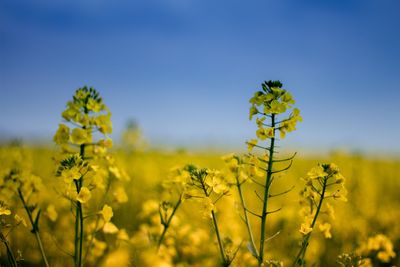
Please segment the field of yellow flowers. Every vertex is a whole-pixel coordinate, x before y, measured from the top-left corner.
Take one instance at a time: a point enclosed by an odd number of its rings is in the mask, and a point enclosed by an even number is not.
[[[112,132],[111,113],[96,90],[86,87],[78,89],[63,113],[61,123],[54,137],[55,146],[26,146],[19,144],[3,144],[0,148],[0,266],[181,266],[400,266],[400,158],[395,158],[337,152],[322,156],[306,156],[277,149],[276,142],[295,131],[295,127],[302,119],[290,93],[283,89],[281,83],[269,81],[250,100],[250,118],[255,119],[258,129],[254,138],[247,141],[248,151],[234,154],[210,152],[164,151],[148,149],[139,144],[141,135],[134,129],[128,129],[117,145],[107,136]]]

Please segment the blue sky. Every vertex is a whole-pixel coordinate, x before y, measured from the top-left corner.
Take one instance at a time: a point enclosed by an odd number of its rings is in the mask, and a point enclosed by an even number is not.
[[[1,0],[0,8],[0,136],[50,139],[61,119],[60,113],[76,88],[84,85],[93,86],[99,90],[112,111],[116,138],[129,118],[136,119],[150,142],[177,145],[202,144],[240,147],[245,140],[254,137],[254,128],[248,120],[248,99],[264,80],[279,79],[293,93],[305,121],[286,140],[287,146],[321,150],[336,148],[396,153],[400,152],[400,92],[399,88],[400,72],[400,2],[396,0],[352,0],[324,1],[302,0],[225,1],[159,0],[128,1],[84,0],[79,1],[53,0]]]

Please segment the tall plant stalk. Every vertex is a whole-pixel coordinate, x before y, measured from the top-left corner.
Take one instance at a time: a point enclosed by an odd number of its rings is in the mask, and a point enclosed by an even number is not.
[[[84,234],[84,225],[83,210],[82,203],[78,201],[76,203],[75,230],[75,250],[74,254],[75,264],[76,267],[81,267],[82,265],[83,244]],[[79,180],[75,181],[77,193],[79,194],[81,189],[83,185],[83,175],[82,175]],[[83,160],[85,157],[85,144],[81,144],[80,147],[80,156]],[[81,128],[85,129],[85,126]],[[85,114],[86,112],[86,108],[85,110]]]
[[[266,260],[267,224],[268,214],[281,210],[271,211],[268,210],[269,204],[269,199],[274,196],[283,195],[289,191],[273,195],[269,193],[274,179],[274,174],[288,170],[291,166],[293,157],[282,159],[275,159],[277,135],[279,133],[281,139],[285,137],[286,133],[295,130],[296,123],[302,120],[298,109],[294,108],[288,117],[279,121],[277,119],[277,115],[283,115],[292,108],[294,101],[290,93],[282,88],[282,84],[278,81],[270,81],[262,83],[262,91],[257,91],[250,100],[251,105],[250,112],[250,120],[257,115],[256,123],[258,128],[256,132],[257,139],[253,139],[247,142],[250,152],[255,148],[262,149],[264,158],[250,154],[248,163],[251,167],[250,173],[251,179],[262,188],[263,192],[261,196],[256,192],[257,196],[262,203],[262,209],[258,212],[252,212],[246,207],[240,185],[238,188],[242,206],[244,210],[244,219],[248,232],[251,245],[251,252],[258,262],[258,266],[265,265]],[[260,231],[258,250],[256,249],[254,238],[247,213],[249,213],[260,219]],[[288,166],[279,170],[274,169],[277,162],[289,162]],[[257,143],[260,141],[270,141],[266,147]],[[260,182],[257,177],[261,177],[263,174],[264,180]]]
[[[268,208],[269,192],[272,181],[272,174],[273,160],[275,145],[275,114],[271,114],[271,126],[273,129],[273,135],[270,140],[269,153],[268,163],[266,173],[265,183],[265,187],[263,201],[263,207],[261,217],[261,227],[260,231],[261,235],[260,238],[259,253],[258,262],[260,267],[264,261],[264,248],[266,240],[266,225],[268,212],[267,211]]]
[[[31,231],[35,236],[44,264],[46,267],[50,267],[47,259],[42,241],[40,236],[38,224],[40,213],[40,209],[34,221],[33,216],[31,210],[28,206],[27,204],[20,188],[18,188],[18,194],[21,201],[28,216],[30,223],[32,227],[32,231]]]

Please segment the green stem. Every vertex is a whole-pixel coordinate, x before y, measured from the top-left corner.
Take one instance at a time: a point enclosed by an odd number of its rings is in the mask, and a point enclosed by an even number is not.
[[[275,144],[275,138],[276,137],[272,137],[270,140],[268,164],[266,174],[266,179],[264,195],[263,202],[263,208],[261,216],[261,228],[260,245],[258,261],[258,266],[262,266],[264,259],[264,248],[266,240],[266,226],[268,202],[269,196],[269,192],[272,176],[273,159]],[[274,130],[274,136],[275,136],[275,114],[271,114],[271,126]]]
[[[158,252],[164,239],[166,233],[171,223],[172,219],[181,203],[182,203],[182,196],[180,196],[178,201],[174,207],[174,208],[170,216],[165,224],[163,224],[164,228],[162,233],[158,241],[157,250]]]
[[[46,267],[49,267],[49,265],[44,249],[39,232],[38,225],[34,222],[33,217],[31,211],[26,203],[26,202],[23,196],[22,192],[20,188],[18,188],[18,194],[21,201],[27,214],[32,227],[32,233],[34,234],[39,247],[40,253],[41,251],[42,258]],[[40,214],[36,215],[39,216],[39,215]]]
[[[230,264],[229,262],[226,258],[225,251],[224,249],[222,240],[220,235],[217,221],[216,216],[214,210],[212,210],[211,213],[213,221],[213,223],[215,230],[218,242],[220,253],[222,260],[222,266],[226,267],[231,265]]]
[[[80,211],[78,205],[79,202],[78,201],[76,206],[75,223],[75,237],[74,242],[75,246],[74,257],[74,262],[76,267],[79,267],[79,264],[78,259],[79,261],[78,249],[77,249],[79,245],[79,228],[80,224],[79,223]],[[78,184],[77,186],[77,191],[78,189]]]
[[[79,226],[80,230],[79,245],[79,266],[82,266],[82,262],[83,246],[83,239],[84,235],[83,220],[84,220],[83,215],[82,206],[80,202],[79,201],[78,205],[80,208],[80,215],[79,219],[80,227]]]
[[[12,267],[18,267],[19,265],[13,253],[8,241],[1,231],[0,232],[0,239],[4,244],[6,248],[7,251],[8,261]]]
[[[322,186],[322,190],[319,203],[318,204],[315,216],[314,217],[312,223],[310,227],[312,230],[310,233],[305,236],[303,242],[302,241],[302,246],[295,259],[291,267],[295,267],[297,264],[302,265],[308,246],[310,238],[319,214],[321,209],[324,198],[324,197],[326,190],[328,177],[324,177],[324,180]]]
[[[259,256],[255,243],[253,234],[249,218],[248,217],[247,211],[247,207],[244,199],[240,181],[239,180],[237,175],[236,178],[236,184],[240,198],[242,207],[243,208],[244,218],[246,226],[250,240],[252,248],[253,249],[255,254],[256,254],[255,257],[258,258]]]
[[[83,242],[84,237],[83,210],[82,204],[78,201],[76,203],[75,230],[75,254],[74,252],[75,267],[80,267],[82,266]],[[81,176],[79,180],[75,181],[76,188],[78,195],[83,185],[83,176]],[[85,156],[85,144],[81,144],[83,145],[80,145],[80,155],[83,160]],[[85,127],[82,128],[85,129]]]
[[[212,220],[213,218],[213,223],[217,238],[219,249],[222,260],[222,267],[223,265],[225,267],[230,266],[230,262],[226,259],[226,254],[224,249],[222,240],[220,234],[217,222],[216,216],[214,210],[211,210]],[[207,190],[204,179],[202,178],[200,181],[203,191],[206,197],[209,197],[211,193],[209,194],[208,195]]]

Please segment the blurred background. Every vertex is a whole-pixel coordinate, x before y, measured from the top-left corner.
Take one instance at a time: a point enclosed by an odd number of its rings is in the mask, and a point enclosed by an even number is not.
[[[164,251],[159,255],[155,251],[154,242],[160,234],[159,202],[165,201],[175,202],[179,196],[164,184],[185,175],[176,176],[177,168],[189,163],[226,172],[227,166],[220,157],[228,151],[243,152],[246,148],[245,141],[255,137],[256,124],[249,121],[249,100],[264,80],[280,80],[293,95],[304,121],[279,144],[284,150],[280,157],[299,151],[292,167],[283,178],[276,179],[271,192],[276,193],[292,188],[286,197],[273,198],[271,209],[282,207],[282,212],[272,217],[267,230],[268,237],[281,234],[268,245],[267,258],[282,260],[286,265],[295,258],[301,236],[299,230],[305,215],[299,213],[299,193],[305,185],[302,177],[319,162],[336,162],[346,180],[348,203],[327,200],[336,208],[336,219],[324,217],[319,221],[332,223],[332,239],[326,241],[321,234],[314,234],[307,257],[313,266],[338,266],[339,254],[367,257],[372,266],[400,266],[400,141],[400,87],[400,0],[262,0],[258,1],[164,0],[79,0],[0,0],[0,233],[15,222],[17,213],[29,223],[15,191],[16,181],[22,183],[38,215],[43,210],[40,228],[51,266],[72,266],[71,254],[74,250],[72,204],[63,195],[64,181],[55,175],[62,156],[52,138],[62,120],[61,113],[78,88],[87,85],[97,89],[112,113],[114,149],[102,164],[103,172],[93,178],[93,198],[84,211],[96,215],[85,223],[86,231],[96,238],[87,243],[88,266],[219,266],[215,236],[208,220],[200,212],[203,203],[186,200],[170,228]],[[244,243],[247,233],[240,219],[237,191],[233,192],[218,204],[217,215],[221,220],[221,231],[231,247],[241,247],[234,267],[257,265]],[[43,266],[34,238],[23,225],[7,235],[13,250],[20,252],[25,266]],[[112,205],[118,236],[96,230],[101,200]],[[263,194],[263,189],[249,182],[243,190],[249,208],[256,210],[260,205],[257,193]],[[257,236],[259,223],[255,217],[252,224]],[[93,155],[106,152],[92,145]],[[0,254],[6,255],[4,246],[0,243]],[[35,190],[29,179],[40,185]],[[0,265],[7,266],[3,256]]]
[[[333,149],[384,154],[396,154],[400,151],[399,98],[398,80],[400,76],[400,20],[398,16],[400,2],[395,0],[301,1],[220,1],[166,0],[127,1],[1,0],[0,8],[0,137],[3,141],[17,138],[27,141],[49,143],[60,121],[60,113],[76,89],[85,85],[94,87],[100,91],[113,114],[114,131],[113,138],[118,139],[126,125],[133,119],[153,146],[159,146],[228,149],[240,149],[245,147],[244,141],[254,137],[254,126],[248,119],[248,100],[264,80],[278,79],[293,93],[304,119],[295,135],[288,135],[285,146],[306,151],[326,152]]]

